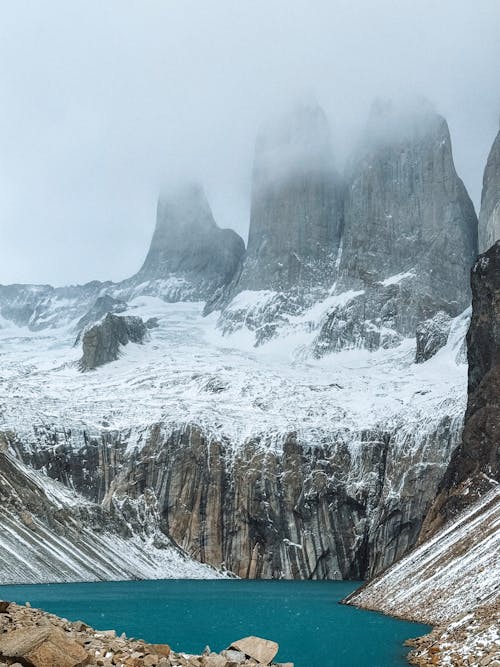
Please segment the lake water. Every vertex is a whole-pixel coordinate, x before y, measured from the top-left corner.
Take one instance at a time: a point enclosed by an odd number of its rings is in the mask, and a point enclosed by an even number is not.
[[[402,644],[405,639],[429,632],[428,626],[400,621],[378,614],[337,604],[359,585],[352,582],[249,581],[243,580],[164,580],[148,581],[0,586],[0,598],[24,604],[28,600],[31,604],[71,620],[83,620],[99,630],[109,629],[151,642],[166,642],[176,650],[194,653],[201,653],[207,643],[216,652],[226,648],[232,641],[247,635],[257,635],[277,641],[281,645],[277,660],[295,662],[296,667],[408,667],[405,657],[408,651]]]

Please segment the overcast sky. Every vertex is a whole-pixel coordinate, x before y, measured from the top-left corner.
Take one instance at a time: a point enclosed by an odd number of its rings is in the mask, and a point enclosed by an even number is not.
[[[457,169],[478,206],[485,158],[498,128],[500,113],[500,0],[198,0],[4,0],[0,2],[0,189],[1,253],[0,282],[36,282],[62,284],[98,279],[121,279],[136,271],[144,258],[154,226],[157,193],[163,184],[185,178],[202,180],[218,223],[247,235],[249,182],[255,133],[263,120],[305,95],[314,95],[330,119],[339,165],[362,128],[373,97],[415,93],[427,96],[450,123]]]

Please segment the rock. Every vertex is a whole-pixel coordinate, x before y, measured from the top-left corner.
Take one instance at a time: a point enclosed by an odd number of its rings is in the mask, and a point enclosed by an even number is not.
[[[482,253],[486,252],[494,243],[500,239],[500,131],[496,137],[488,157],[487,164],[484,172],[483,181],[483,185],[479,218],[479,251]]]
[[[0,654],[6,657],[23,657],[37,646],[48,639],[52,631],[51,627],[36,628],[30,627],[29,628],[19,629],[9,633],[0,636]]]
[[[144,649],[149,652],[155,654],[162,657],[169,657],[171,650],[170,646],[166,644],[147,644]]]
[[[266,665],[270,664],[277,653],[280,646],[276,642],[269,640],[253,636],[250,636],[233,642],[229,648],[243,653],[247,656],[257,661],[258,663]]]
[[[342,208],[340,179],[334,168],[329,125],[323,110],[315,104],[297,106],[292,112],[261,132],[256,140],[248,247],[242,271],[235,292],[246,290],[274,290],[307,289],[322,284],[330,286],[333,280],[334,264],[339,244],[342,221]]]
[[[244,653],[240,651],[228,649],[220,653],[229,661],[235,663],[241,663],[245,661],[246,657]]]
[[[468,399],[461,442],[455,451],[439,488],[437,498],[426,519],[421,534],[422,539],[436,531],[442,524],[449,521],[475,501],[500,480],[500,404],[498,400],[500,393],[500,240],[485,253],[479,256],[471,275],[472,292],[473,296],[471,321],[467,337],[469,366],[468,371]]]
[[[80,370],[85,371],[94,369],[102,365],[118,359],[121,347],[131,342],[142,344],[147,337],[147,330],[141,318],[133,316],[119,316],[108,313],[103,320],[86,331],[83,335],[82,341],[83,355],[80,361]]]
[[[226,658],[218,654],[212,653],[207,656],[202,656],[201,663],[203,667],[227,667],[227,662]]]
[[[416,363],[422,363],[433,357],[447,342],[451,327],[452,318],[444,312],[440,311],[432,318],[418,324],[416,332]]]
[[[65,633],[53,626],[46,626],[41,628],[31,627],[15,630],[0,638],[0,652],[3,656],[23,659],[28,664],[33,667],[78,667],[86,664],[88,657],[87,653],[80,644],[66,637]]]
[[[0,613],[2,613],[2,614],[7,612],[11,602],[0,600]]]
[[[147,285],[141,289],[143,293],[159,294],[166,301],[189,300],[193,301],[206,300],[216,291],[229,283],[240,266],[245,248],[243,240],[232,230],[219,228],[216,224],[202,188],[196,183],[168,191],[161,195],[158,203],[156,225],[149,251],[142,267],[136,275],[123,283],[123,287]]]
[[[81,317],[76,326],[78,334],[75,345],[79,343],[81,338],[82,332],[105,317],[109,313],[117,313],[124,312],[127,308],[127,303],[123,300],[114,298],[108,294],[101,296],[99,296],[88,311]]]
[[[145,323],[146,328],[151,329],[158,328],[159,326],[159,321],[157,317],[150,317]]]

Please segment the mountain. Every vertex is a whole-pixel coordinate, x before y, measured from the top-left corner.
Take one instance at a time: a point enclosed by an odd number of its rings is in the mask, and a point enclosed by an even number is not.
[[[430,664],[432,655],[439,655],[439,664],[470,664],[488,665],[500,660],[500,638],[499,633],[500,607],[500,412],[498,403],[500,362],[500,241],[480,256],[472,270],[472,316],[467,338],[469,366],[468,373],[468,400],[461,440],[453,455],[422,528],[419,546],[348,599],[349,603],[415,620],[423,621],[438,625],[430,636],[417,643],[414,653],[415,664]]]
[[[480,214],[479,219],[479,249],[481,253],[486,252],[494,243],[500,239],[500,131],[495,139],[488,157],[487,164],[484,172]]]
[[[243,255],[243,241],[217,228],[200,187],[190,186],[161,197],[156,230],[143,269],[126,281],[65,288],[10,286],[0,289],[2,364],[0,390],[0,432],[11,457],[61,483],[104,510],[137,504],[149,493],[156,504],[153,529],[197,560],[249,577],[364,578],[377,574],[413,548],[461,434],[466,398],[467,370],[462,346],[469,319],[469,288],[464,277],[475,247],[475,215],[454,169],[445,121],[427,108],[388,122],[399,131],[387,137],[386,121],[372,121],[344,180],[335,172],[325,116],[317,107],[308,106],[263,133],[257,142],[248,251]],[[103,324],[110,310],[109,321],[156,321],[145,346],[131,341],[117,353],[119,338]],[[89,343],[98,332],[105,333],[101,347],[114,352],[92,373],[80,373],[76,334]],[[356,236],[371,238],[356,255]],[[453,252],[442,258],[442,234]],[[204,318],[199,300],[210,294]],[[391,118],[395,112],[384,108],[376,114]],[[415,331],[419,329],[418,365]]]
[[[233,230],[227,229],[222,230],[216,224],[202,187],[197,184],[190,184],[171,190],[161,196],[158,203],[156,225],[149,250],[143,265],[137,274],[124,283],[125,288],[129,283],[135,286],[146,284],[141,293],[158,295],[169,301],[178,301],[182,300],[201,301],[208,299],[212,293],[229,282],[239,267],[245,249],[243,240]]]
[[[441,312],[455,318],[470,302],[468,275],[477,252],[477,220],[471,200],[455,170],[447,122],[425,103],[406,108],[388,103],[375,104],[364,136],[342,180],[332,168],[333,160],[323,113],[316,108],[300,115],[300,121],[285,121],[257,141],[253,185],[252,209],[248,248],[241,273],[212,308],[222,308],[219,325],[226,336],[243,327],[254,332],[256,343],[313,326],[307,312],[314,304],[323,304],[324,316],[317,329],[314,353],[318,357],[331,352],[356,346],[371,349],[398,345],[404,337],[414,337],[417,325]],[[318,138],[322,151],[313,142]]]
[[[108,313],[124,311],[127,301],[142,294],[158,296],[166,301],[205,301],[208,297],[231,281],[240,266],[245,248],[243,240],[232,230],[222,230],[216,224],[202,188],[197,184],[189,184],[166,192],[159,198],[155,231],[144,263],[138,273],[119,283],[93,281],[86,284],[63,287],[53,287],[49,285],[0,285],[0,315],[2,319],[35,331],[72,325],[75,335],[80,336],[84,328],[97,322]]]

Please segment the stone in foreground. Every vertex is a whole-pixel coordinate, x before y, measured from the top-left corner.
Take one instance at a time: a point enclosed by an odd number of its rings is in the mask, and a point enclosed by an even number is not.
[[[232,643],[229,648],[243,653],[250,658],[252,658],[261,664],[267,665],[270,664],[278,652],[279,646],[276,642],[269,640],[253,636],[249,636]]]
[[[23,663],[32,667],[76,667],[87,664],[89,655],[82,646],[68,637],[59,629],[49,624],[43,627],[34,627],[22,628],[6,634],[0,641],[0,654],[4,657],[16,658],[23,661]]]

